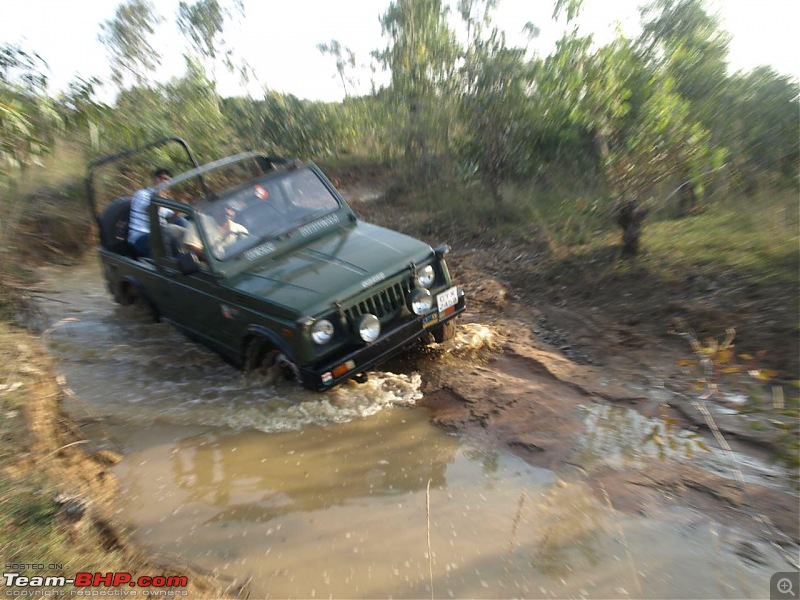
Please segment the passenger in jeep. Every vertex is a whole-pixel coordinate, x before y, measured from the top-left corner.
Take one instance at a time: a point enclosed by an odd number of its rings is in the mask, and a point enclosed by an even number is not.
[[[148,258],[152,256],[150,244],[150,226],[148,210],[156,186],[171,180],[172,176],[171,172],[165,168],[157,168],[153,174],[152,187],[136,191],[131,199],[128,235],[128,241],[133,247],[137,256]],[[177,225],[184,227],[188,224],[184,218],[176,216],[173,210],[163,207],[158,210],[162,226],[165,228],[168,220]]]
[[[218,259],[223,258],[226,250],[237,241],[249,235],[247,228],[235,221],[236,211],[232,203],[226,202],[220,207],[216,207],[211,214],[200,212],[196,213],[199,219],[212,253]],[[187,232],[183,240],[184,245],[202,260],[206,261],[201,242],[195,222],[189,224]]]

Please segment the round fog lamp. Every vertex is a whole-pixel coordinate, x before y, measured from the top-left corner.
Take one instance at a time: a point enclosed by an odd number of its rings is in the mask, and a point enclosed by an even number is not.
[[[331,322],[326,319],[321,319],[314,322],[311,328],[311,335],[312,339],[316,344],[321,345],[325,344],[331,340],[334,332],[334,328]]]
[[[430,288],[434,281],[435,277],[434,271],[432,265],[427,265],[418,271],[417,276],[417,281],[419,285],[425,288]]]
[[[375,341],[380,336],[380,323],[377,317],[371,314],[364,314],[361,318],[358,324],[358,332],[362,340],[368,343]]]
[[[411,311],[418,315],[425,314],[430,311],[433,305],[433,297],[427,289],[417,289],[412,295],[410,301]]]

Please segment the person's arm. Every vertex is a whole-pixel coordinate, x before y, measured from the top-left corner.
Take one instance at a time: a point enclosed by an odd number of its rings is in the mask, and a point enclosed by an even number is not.
[[[183,240],[184,246],[197,257],[199,261],[207,262],[199,235],[198,235],[196,223],[190,222]]]
[[[249,232],[246,227],[240,224],[230,220],[229,226],[232,233],[238,236],[248,236]]]

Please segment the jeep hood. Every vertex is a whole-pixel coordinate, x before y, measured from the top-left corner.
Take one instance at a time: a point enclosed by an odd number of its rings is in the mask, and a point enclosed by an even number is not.
[[[353,227],[332,232],[292,251],[265,261],[260,261],[237,276],[229,283],[237,292],[263,299],[276,304],[299,317],[316,315],[329,309],[334,301],[342,301],[397,274],[411,263],[419,263],[432,253],[430,246],[409,236],[367,223],[357,222]]]

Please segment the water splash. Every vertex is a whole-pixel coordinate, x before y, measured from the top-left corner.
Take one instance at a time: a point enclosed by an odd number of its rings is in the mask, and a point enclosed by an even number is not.
[[[492,351],[497,349],[501,343],[500,335],[493,329],[485,325],[477,323],[459,323],[456,333],[453,339],[440,345],[443,350],[456,356],[463,357],[473,356],[485,350]]]
[[[227,411],[221,421],[234,429],[248,427],[268,433],[275,432],[297,430],[309,425],[322,425],[332,423],[343,423],[370,416],[390,407],[413,405],[422,395],[420,390],[421,378],[418,374],[409,376],[386,373],[373,373],[368,381],[362,384],[348,382],[324,394],[292,389],[288,398],[283,398],[275,410],[265,410],[261,407],[251,407],[247,410],[239,410],[233,413]]]

